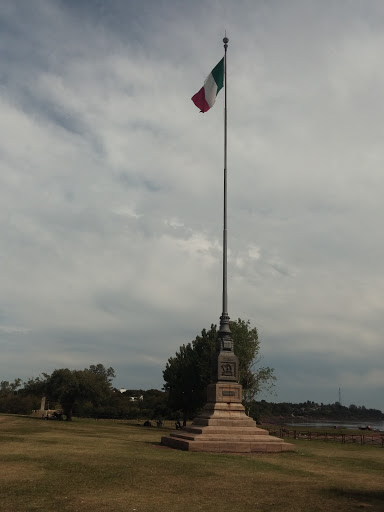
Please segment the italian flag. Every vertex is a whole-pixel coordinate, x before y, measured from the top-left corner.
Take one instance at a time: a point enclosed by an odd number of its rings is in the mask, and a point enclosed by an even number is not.
[[[202,88],[191,98],[195,105],[199,108],[202,113],[206,112],[214,105],[218,92],[223,88],[224,82],[224,56],[221,61],[217,64],[206,79]]]

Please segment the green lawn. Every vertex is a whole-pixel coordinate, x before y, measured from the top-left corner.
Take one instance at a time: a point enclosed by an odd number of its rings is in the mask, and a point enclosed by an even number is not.
[[[245,512],[344,511],[365,510],[375,512],[384,511],[384,448],[300,440],[293,441],[297,447],[297,453],[258,455],[203,454],[177,451],[160,446],[160,437],[170,429],[146,428],[127,422],[75,420],[71,423],[50,421],[16,416],[0,415],[0,512],[16,512],[48,510],[77,511],[196,512]]]

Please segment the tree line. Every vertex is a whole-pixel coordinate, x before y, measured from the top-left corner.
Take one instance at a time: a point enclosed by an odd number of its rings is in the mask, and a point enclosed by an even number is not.
[[[84,394],[78,395],[72,406],[72,415],[79,417],[125,419],[134,419],[142,422],[147,419],[152,420],[177,420],[182,418],[182,410],[171,408],[169,404],[169,393],[163,390],[151,389],[147,390],[139,389],[130,389],[122,393],[115,388],[111,387],[110,392],[103,397],[99,395],[98,400],[94,401],[96,394],[93,390],[93,397]],[[384,420],[384,414],[379,410],[355,405],[343,406],[337,402],[333,404],[319,404],[309,401],[302,403],[291,403],[285,402],[275,403],[264,400],[258,401],[254,400],[250,404],[249,414],[260,423],[265,423],[271,420],[275,421],[280,418],[286,419],[296,417],[318,419],[341,420],[364,420],[379,421]],[[4,381],[0,382],[0,413],[30,414],[32,410],[39,409],[42,395],[36,384],[36,379],[32,379],[25,383],[18,379],[12,382]],[[46,394],[48,404],[50,409],[62,409],[62,404],[51,396]]]
[[[42,397],[46,397],[46,409],[62,411],[65,420],[71,421],[73,416],[99,418],[132,419],[139,419],[144,418],[155,419],[176,418],[175,413],[168,408],[168,400],[167,393],[156,389],[146,390],[127,390],[122,393],[112,386],[112,380],[115,376],[114,368],[105,368],[101,363],[82,370],[73,370],[66,368],[56,370],[51,374],[44,373],[36,378],[32,378],[25,382],[18,378],[12,382],[6,381],[0,381],[0,413],[31,414],[31,411],[40,409]]]
[[[147,419],[152,420],[177,420],[183,417],[183,411],[170,407],[169,392],[155,389],[129,389],[122,393],[112,386],[107,394],[99,394],[94,388],[90,394],[79,387],[79,394],[75,397],[72,378],[70,382],[72,410],[68,417],[76,416],[93,418],[134,419],[142,422]],[[261,423],[290,418],[309,418],[313,419],[383,421],[384,415],[380,410],[355,405],[343,406],[337,402],[333,404],[318,404],[312,401],[300,403],[258,401],[254,400],[249,403],[249,415]],[[42,393],[48,390],[40,387],[45,380],[45,376],[22,383],[21,379],[16,379],[12,382],[0,381],[0,413],[27,414],[40,408]],[[64,410],[64,404],[69,405],[69,394],[62,388],[51,395],[45,394],[50,409],[59,409]],[[66,372],[58,370],[54,377],[55,382],[58,375],[67,376],[74,370],[62,369]],[[76,374],[78,375],[79,370],[75,370]],[[64,400],[62,404],[58,399]]]
[[[332,404],[317,403],[312,401],[308,401],[301,403],[291,403],[287,402],[277,403],[263,401],[255,401],[251,406],[250,415],[261,421],[266,421],[270,418],[278,419],[279,417],[284,419],[291,418],[302,418],[318,420],[322,419],[340,421],[348,420],[353,421],[365,420],[380,421],[384,421],[384,414],[380,410],[363,406],[358,406],[354,404],[347,406],[342,405],[339,401]]]
[[[112,386],[112,382],[116,375],[113,368],[107,368],[100,364],[92,365],[82,370],[63,368],[54,370],[52,374],[44,373],[25,382],[18,378],[12,382],[0,381],[0,413],[30,414],[32,410],[39,410],[42,396],[46,397],[50,409],[60,409],[68,422],[73,416],[101,418],[134,419],[181,419],[185,422],[196,416],[206,400],[206,389],[212,378],[211,363],[216,354],[217,326],[212,324],[209,330],[204,329],[194,340],[181,346],[174,356],[169,358],[163,371],[164,385],[163,390],[127,390],[122,393]],[[337,402],[331,405],[317,404],[310,401],[300,404],[257,401],[257,396],[262,391],[272,393],[276,379],[273,368],[261,365],[260,344],[257,329],[251,326],[249,321],[239,320],[229,322],[234,342],[234,349],[239,361],[239,381],[243,389],[243,403],[248,414],[260,423],[264,418],[281,416],[285,417],[300,416],[305,417],[339,419],[384,419],[384,415],[378,410],[353,405],[346,407]]]

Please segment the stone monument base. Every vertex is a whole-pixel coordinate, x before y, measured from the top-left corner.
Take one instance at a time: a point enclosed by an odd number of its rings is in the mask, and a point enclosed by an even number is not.
[[[242,390],[241,384],[220,382],[215,384],[209,384],[207,392],[208,400],[200,415],[194,419],[190,426],[171,432],[169,436],[162,437],[162,445],[181,450],[203,452],[249,453],[254,452],[278,452],[295,451],[295,446],[285,442],[279,438],[270,436],[268,431],[257,427],[256,422],[245,414],[245,407],[241,404]]]

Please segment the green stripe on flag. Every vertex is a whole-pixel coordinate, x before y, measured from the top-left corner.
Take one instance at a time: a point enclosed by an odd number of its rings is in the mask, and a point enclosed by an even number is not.
[[[224,57],[215,67],[211,72],[214,79],[217,85],[217,93],[223,88],[224,82]]]

